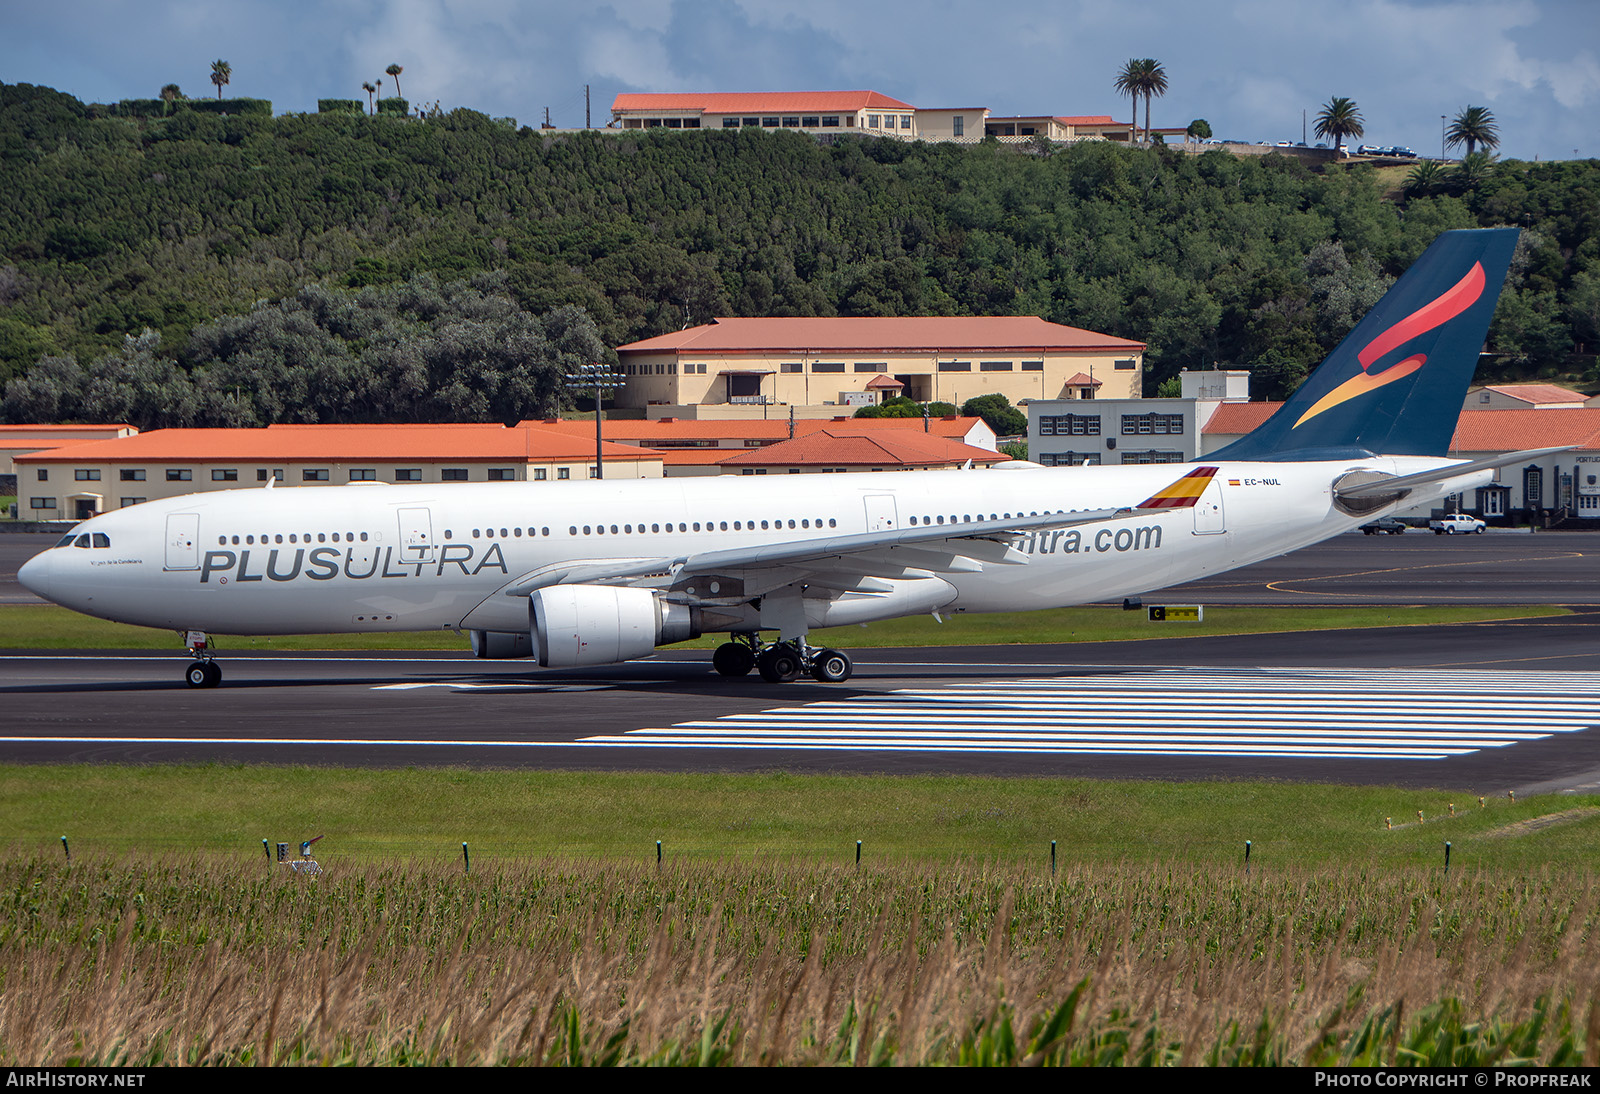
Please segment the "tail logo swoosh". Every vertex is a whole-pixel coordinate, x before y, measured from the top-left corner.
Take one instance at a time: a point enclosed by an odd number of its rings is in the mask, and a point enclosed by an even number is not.
[[[1295,427],[1320,414],[1351,399],[1370,392],[1417,372],[1427,361],[1426,355],[1416,354],[1379,373],[1371,373],[1371,366],[1389,352],[1408,341],[1443,325],[1466,311],[1482,296],[1487,280],[1481,263],[1475,263],[1466,275],[1446,292],[1386,329],[1359,351],[1357,357],[1363,371],[1340,385],[1321,398],[1295,422]]]

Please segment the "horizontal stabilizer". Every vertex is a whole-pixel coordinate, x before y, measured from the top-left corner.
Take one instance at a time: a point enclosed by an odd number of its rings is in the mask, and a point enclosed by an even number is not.
[[[1141,510],[1194,507],[1209,485],[1219,468],[1212,466],[1197,468],[1139,504],[1136,508]]]
[[[1352,499],[1384,496],[1415,487],[1434,483],[1483,470],[1490,470],[1570,450],[1571,446],[1556,447],[1522,451],[1488,458],[1455,464],[1405,476],[1384,478],[1346,486],[1335,486],[1335,492],[1341,499]]]

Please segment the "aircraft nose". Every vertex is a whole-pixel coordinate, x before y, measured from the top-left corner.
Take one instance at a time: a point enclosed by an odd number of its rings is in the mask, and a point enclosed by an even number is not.
[[[43,598],[49,599],[50,581],[53,560],[53,551],[46,551],[33,557],[23,564],[18,572],[18,580],[26,589]]]

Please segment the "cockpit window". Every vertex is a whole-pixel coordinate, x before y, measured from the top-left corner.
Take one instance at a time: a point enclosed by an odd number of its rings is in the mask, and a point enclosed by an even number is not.
[[[69,533],[56,543],[54,547],[65,547],[71,545],[75,537],[74,533]]]
[[[108,548],[110,545],[109,537],[102,533],[93,533],[92,544],[94,548]]]
[[[74,545],[78,548],[88,549],[91,544],[91,538],[89,534],[82,534],[77,536]]]

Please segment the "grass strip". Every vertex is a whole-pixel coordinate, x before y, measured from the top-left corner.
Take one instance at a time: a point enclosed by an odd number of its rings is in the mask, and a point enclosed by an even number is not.
[[[0,765],[0,828],[18,851],[61,855],[64,834],[74,855],[221,853],[260,858],[262,840],[291,843],[326,834],[320,858],[352,866],[394,856],[441,863],[459,862],[464,841],[478,863],[549,855],[653,862],[657,839],[672,859],[796,857],[819,863],[849,864],[860,839],[866,862],[988,860],[1048,865],[1051,840],[1061,863],[1183,863],[1211,867],[1241,867],[1247,839],[1255,868],[1281,869],[1289,865],[1339,868],[1442,867],[1444,842],[1452,842],[1453,868],[1501,867],[1519,870],[1596,870],[1600,863],[1600,797],[1548,797],[1516,802],[1470,789],[1423,790],[1266,782],[1158,782],[956,776],[848,776],[507,771],[470,769],[379,770],[215,764],[142,766]]]
[[[1207,607],[1204,622],[1150,623],[1143,612],[1125,612],[1116,607],[1088,606],[1034,612],[948,615],[943,625],[928,616],[916,616],[860,626],[813,630],[810,643],[841,648],[986,644],[1034,644],[1117,641],[1310,630],[1432,625],[1570,614],[1568,609],[1548,606],[1456,605],[1444,606],[1388,605],[1320,607]],[[181,645],[172,632],[99,620],[52,605],[0,605],[0,647],[39,649],[177,649]],[[220,648],[242,650],[467,650],[468,638],[451,630],[401,633],[270,636],[223,636]],[[709,636],[674,648],[715,648],[726,636]]]

